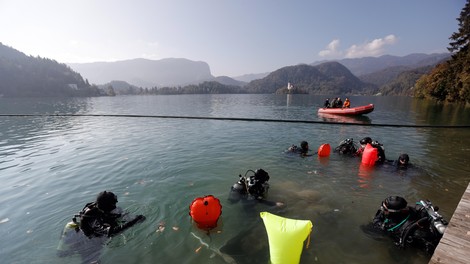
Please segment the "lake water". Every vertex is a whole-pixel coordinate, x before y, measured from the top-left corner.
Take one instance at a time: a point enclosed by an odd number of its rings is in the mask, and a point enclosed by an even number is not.
[[[111,239],[99,253],[101,263],[228,263],[221,254],[227,254],[239,263],[269,263],[269,247],[265,229],[258,212],[267,211],[286,217],[312,220],[311,246],[303,251],[300,263],[427,263],[430,257],[410,249],[398,250],[389,239],[373,239],[362,232],[359,226],[370,222],[383,199],[390,195],[403,195],[410,204],[422,199],[429,199],[440,208],[440,213],[449,221],[470,179],[470,128],[383,127],[377,124],[412,125],[470,125],[470,109],[458,106],[445,106],[404,97],[351,97],[352,105],[375,104],[375,111],[359,119],[334,119],[318,116],[316,112],[326,98],[321,96],[297,95],[180,95],[176,96],[141,96],[65,99],[0,99],[0,227],[2,263],[82,263],[79,255],[63,258],[55,256],[63,226],[102,190],[110,190],[118,195],[118,205],[134,214],[145,214],[146,221]],[[306,139],[314,153],[322,143],[329,143],[334,147],[345,138],[353,138],[357,141],[368,135],[383,144],[388,159],[396,159],[403,151],[409,154],[413,167],[400,172],[387,165],[364,170],[358,158],[341,156],[335,153],[324,159],[287,155],[283,150]],[[271,175],[268,200],[283,201],[284,207],[270,207],[260,204],[247,208],[241,203],[232,204],[227,201],[230,188],[247,170],[262,168]],[[192,224],[188,207],[193,199],[209,194],[219,197],[223,207],[218,227],[208,235]],[[329,123],[302,123],[138,117],[120,117],[116,115],[216,117],[324,121]],[[331,122],[354,122],[362,125],[332,124]],[[165,226],[165,230],[157,232],[160,226]]]

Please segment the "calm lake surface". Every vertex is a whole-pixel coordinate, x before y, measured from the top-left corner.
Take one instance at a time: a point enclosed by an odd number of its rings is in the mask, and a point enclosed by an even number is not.
[[[325,97],[304,95],[179,95],[175,96],[133,96],[69,99],[0,99],[0,144],[0,255],[3,263],[83,263],[79,255],[62,258],[56,257],[56,251],[64,225],[102,190],[110,190],[118,195],[119,206],[133,214],[145,214],[146,221],[113,238],[98,252],[101,263],[228,263],[228,255],[238,263],[269,263],[269,247],[266,232],[258,212],[267,211],[286,217],[311,220],[313,224],[310,247],[302,252],[301,263],[427,263],[430,257],[410,249],[398,250],[389,239],[374,239],[362,232],[360,226],[371,221],[382,200],[391,195],[402,195],[411,204],[422,199],[429,199],[440,208],[440,213],[449,220],[470,180],[470,128],[427,128],[374,126],[378,124],[413,125],[470,125],[470,109],[458,106],[445,106],[404,97],[351,97],[352,105],[375,104],[375,111],[359,119],[334,119],[317,115],[316,111],[323,103]],[[408,153],[414,166],[405,171],[398,171],[388,164],[367,170],[361,167],[359,159],[332,153],[329,158],[321,159],[315,156],[303,158],[286,154],[285,149],[306,139],[314,153],[323,142],[335,147],[346,137],[358,141],[368,135],[383,144],[388,159],[395,159],[402,153]],[[283,207],[270,207],[261,204],[248,208],[241,203],[232,204],[227,201],[230,188],[247,170],[262,168],[271,175],[268,200],[285,202]],[[218,227],[208,235],[192,224],[188,207],[193,199],[209,194],[219,197],[223,207]],[[126,115],[216,117],[351,122],[365,125],[319,123],[255,122],[247,121],[101,116],[53,116],[58,114],[87,115]],[[4,116],[9,114],[35,114],[39,116]],[[165,230],[157,232],[160,225]]]

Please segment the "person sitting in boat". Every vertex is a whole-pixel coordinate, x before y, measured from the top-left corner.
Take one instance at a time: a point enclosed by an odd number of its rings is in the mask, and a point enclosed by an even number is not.
[[[410,161],[409,155],[405,153],[404,153],[400,155],[396,161],[394,161],[394,165],[399,169],[407,169],[410,164],[409,163],[409,159]]]
[[[337,106],[337,98],[333,98],[331,101],[330,106],[330,108],[336,108]]]
[[[261,203],[271,206],[282,206],[284,203],[270,201],[266,200],[267,195],[269,187],[269,183],[268,182],[270,178],[269,174],[265,170],[261,169],[257,169],[256,171],[248,170],[245,174],[245,176],[239,175],[239,179],[231,188],[228,200],[232,203],[237,203],[238,201],[251,202],[255,201]],[[248,173],[252,173],[252,175],[248,175]]]
[[[324,103],[324,108],[329,108],[330,107],[330,103],[328,98],[327,98]]]
[[[350,108],[350,100],[347,98],[346,98],[344,103],[342,107],[345,108]]]
[[[306,141],[302,141],[299,148],[297,145],[293,145],[287,149],[287,152],[300,154],[302,156],[312,156],[308,154],[309,148],[308,142]]]
[[[369,137],[364,137],[364,138],[360,140],[360,146],[357,151],[356,154],[356,156],[361,156],[367,144],[371,144],[372,143],[372,139]]]
[[[340,143],[334,150],[334,152],[336,152],[340,154],[349,155],[355,156],[358,151],[358,148],[356,143],[354,142],[353,138],[348,138],[340,142]]]
[[[429,254],[432,255],[442,236],[445,230],[447,223],[438,212],[438,207],[434,207],[430,201],[418,201],[414,207],[408,205],[407,201],[403,197],[397,196],[388,196],[382,203],[379,210],[376,213],[371,223],[367,225],[361,226],[362,230],[366,233],[370,235],[378,234],[390,236],[395,244],[401,248],[412,247],[420,249]]]
[[[343,107],[343,103],[340,97],[338,97],[336,103],[336,108],[342,108]]]

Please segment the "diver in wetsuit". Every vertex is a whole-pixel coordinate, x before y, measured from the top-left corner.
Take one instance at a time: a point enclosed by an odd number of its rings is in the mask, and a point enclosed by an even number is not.
[[[410,164],[409,161],[410,159],[408,154],[404,153],[405,154],[401,154],[398,158],[393,164],[399,169],[406,169],[408,168]]]
[[[269,187],[269,183],[268,182],[270,178],[269,174],[263,169],[259,169],[255,171],[249,169],[245,174],[245,176],[239,175],[239,179],[231,188],[228,200],[233,203],[235,203],[239,201],[248,202],[248,203],[253,202],[265,204],[271,206],[281,206],[283,203],[278,202],[269,201],[265,199],[267,195]],[[247,176],[250,172],[254,174],[250,176]]]
[[[302,156],[312,156],[308,154],[309,149],[309,145],[307,141],[302,141],[299,147],[295,145],[293,145],[287,149],[287,152],[300,154]]]
[[[355,156],[358,151],[358,149],[357,145],[354,141],[353,138],[348,138],[340,142],[340,143],[334,150],[334,152],[341,154]]]
[[[403,198],[399,196],[390,196],[383,201],[372,222],[366,226],[361,226],[366,233],[380,233],[389,235],[397,246],[401,248],[414,247],[422,250],[428,254],[432,255],[442,236],[448,223],[437,212],[438,208],[432,206],[431,202],[422,200],[415,205],[415,207],[408,206],[407,201]]]
[[[117,197],[114,193],[107,191],[103,191],[98,194],[95,202],[88,203],[65,227],[59,245],[57,253],[58,257],[63,257],[77,253],[81,255],[83,263],[93,263],[99,260],[100,252],[105,242],[108,238],[120,233],[138,223],[142,222],[146,219],[143,215],[139,215],[132,219],[118,207],[116,205],[118,201]]]
[[[382,164],[387,161],[385,155],[383,144],[382,144],[375,140],[373,142],[370,137],[366,137],[360,140],[360,148],[358,148],[355,154],[357,156],[362,156],[363,153],[367,145],[368,144],[377,149],[377,159],[374,164]]]
[[[145,219],[144,215],[139,215],[132,220],[123,224],[119,224],[119,218],[123,215],[111,212],[116,209],[117,197],[114,193],[105,191],[99,194],[95,202],[87,204],[78,215],[80,218],[79,227],[87,237],[96,237],[105,236],[110,237],[121,232],[137,223],[144,221]]]
[[[266,231],[263,225],[258,208],[258,204],[264,205],[262,211],[278,211],[283,210],[283,203],[266,200],[269,187],[268,181],[270,177],[268,173],[262,169],[257,169],[256,171],[248,170],[244,176],[239,175],[239,180],[231,187],[228,199],[230,203],[234,204],[240,202],[242,205],[243,221],[240,225],[237,235],[230,239],[220,248],[220,252],[233,258],[234,262],[227,261],[227,263],[269,263],[269,254],[264,254],[269,251],[269,246],[265,240]]]
[[[366,137],[360,140],[360,146],[357,150],[355,154],[357,156],[361,156],[367,144],[371,144],[372,143],[372,139],[370,137]]]
[[[371,146],[377,149],[378,156],[377,159],[376,164],[382,164],[387,161],[385,156],[385,152],[384,149],[383,144],[382,144],[377,141],[372,141]]]

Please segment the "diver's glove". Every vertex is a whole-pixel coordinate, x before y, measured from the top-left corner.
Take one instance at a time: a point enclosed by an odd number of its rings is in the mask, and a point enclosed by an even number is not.
[[[143,222],[146,218],[144,217],[146,216],[140,215],[137,216],[132,220],[128,222],[123,225],[122,226],[123,230],[128,228],[132,226],[137,223]]]
[[[127,229],[131,227],[137,223],[141,223],[142,222],[146,219],[145,216],[141,215],[138,215],[132,220],[122,225],[116,227],[109,230],[108,235],[108,237],[110,237]]]
[[[140,223],[144,221],[145,221],[146,217],[143,215],[137,215],[135,219],[133,220],[136,220],[136,223]]]

